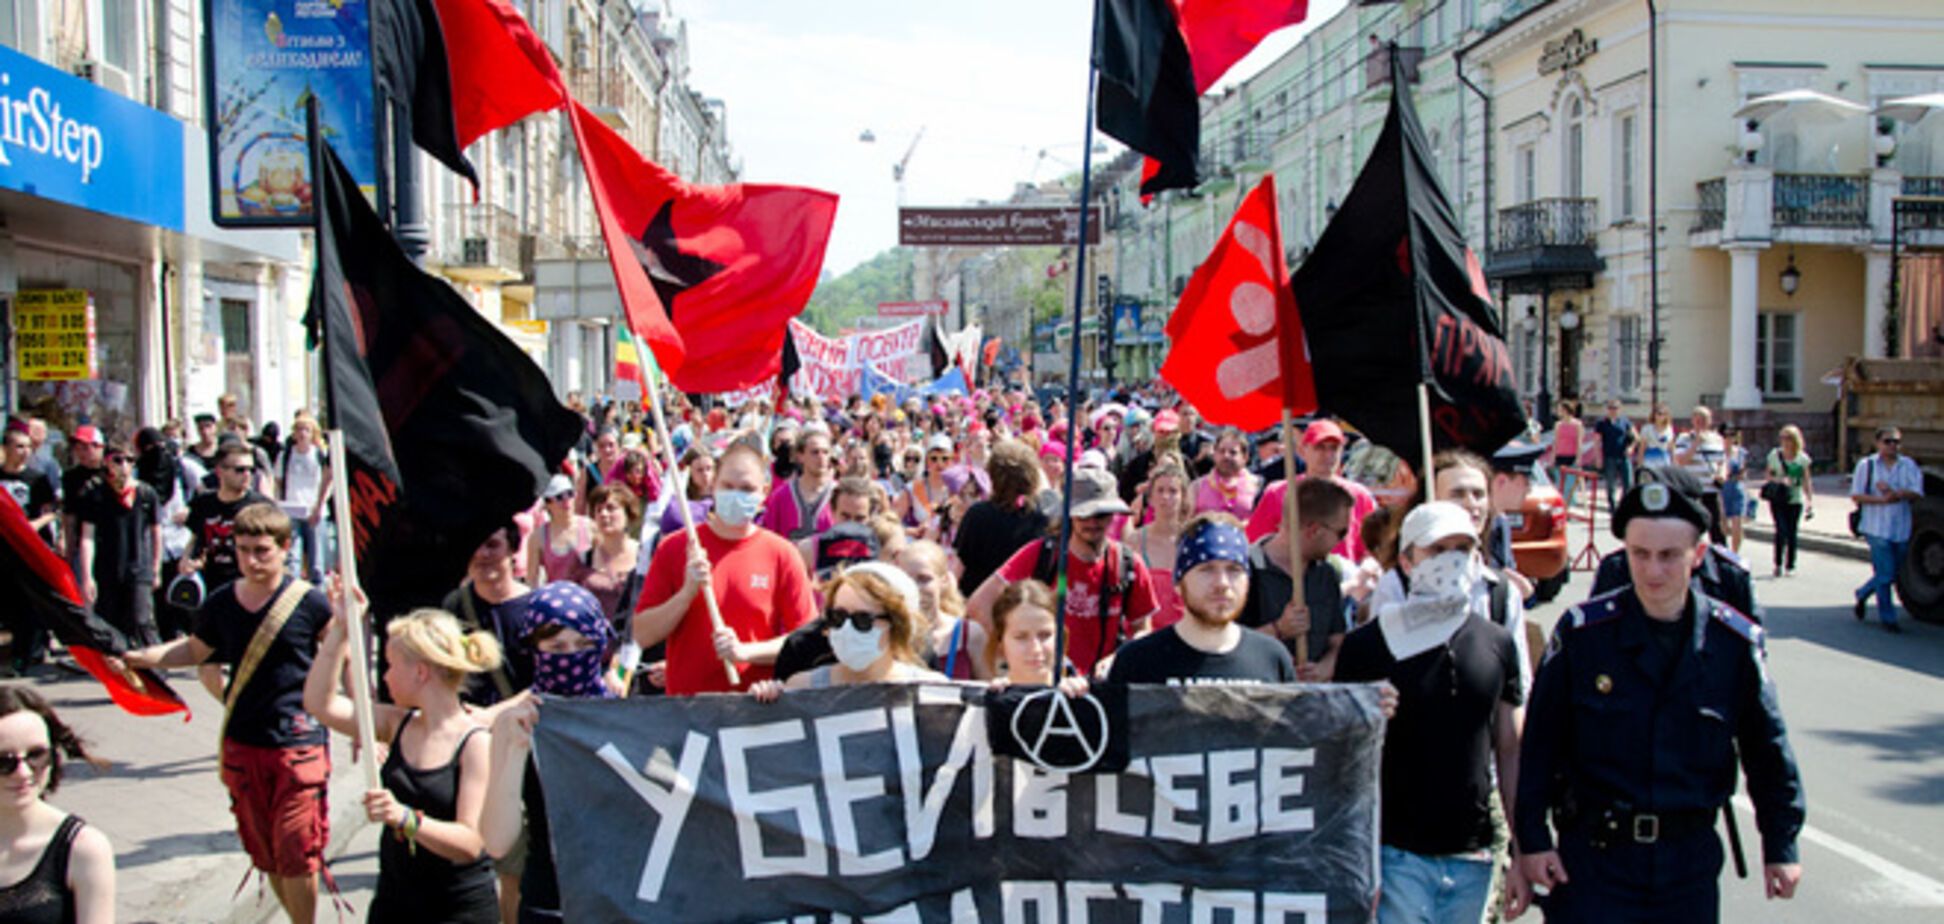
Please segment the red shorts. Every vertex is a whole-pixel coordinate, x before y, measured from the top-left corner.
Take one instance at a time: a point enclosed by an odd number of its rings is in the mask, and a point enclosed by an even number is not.
[[[224,739],[221,752],[221,778],[231,794],[231,806],[243,845],[256,868],[275,876],[296,877],[313,874],[323,867],[323,853],[329,838],[327,787],[330,771],[329,750],[324,744],[289,748],[264,748]]]

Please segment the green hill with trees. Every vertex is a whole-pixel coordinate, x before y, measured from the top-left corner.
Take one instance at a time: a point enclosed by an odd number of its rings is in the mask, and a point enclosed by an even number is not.
[[[909,300],[914,251],[903,248],[891,248],[839,276],[820,281],[801,318],[807,324],[825,334],[833,334],[845,327],[856,325],[862,317],[875,316],[879,302]]]

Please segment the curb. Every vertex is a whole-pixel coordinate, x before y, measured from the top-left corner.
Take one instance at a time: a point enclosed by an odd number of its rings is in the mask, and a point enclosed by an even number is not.
[[[1854,539],[1837,537],[1819,533],[1802,532],[1798,536],[1798,546],[1803,549],[1868,563],[1870,557],[1868,546]],[[1744,535],[1748,538],[1758,539],[1772,543],[1775,537],[1773,527],[1749,525],[1744,526]]]

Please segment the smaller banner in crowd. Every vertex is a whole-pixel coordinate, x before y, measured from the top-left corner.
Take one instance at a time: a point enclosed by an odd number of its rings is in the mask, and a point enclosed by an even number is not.
[[[1377,790],[1383,726],[1374,687],[1132,687],[1071,700],[1053,689],[990,692],[967,684],[853,686],[791,692],[771,704],[740,696],[547,702],[534,741],[567,920],[883,921],[1251,921],[1320,924],[1369,920],[1377,885]]]
[[[895,381],[908,381],[907,360],[918,355],[924,345],[926,320],[919,319],[877,330],[857,332],[843,337],[828,337],[798,320],[791,319],[790,329],[802,367],[790,385],[793,393],[843,399],[862,392],[860,380],[867,365],[876,365],[878,374]]]

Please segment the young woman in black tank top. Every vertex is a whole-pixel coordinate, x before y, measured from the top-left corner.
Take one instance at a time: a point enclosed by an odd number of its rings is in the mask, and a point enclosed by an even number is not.
[[[0,686],[0,837],[0,921],[40,924],[106,924],[114,919],[115,875],[112,849],[104,834],[42,800],[58,788],[64,757],[92,761],[75,734],[63,724],[39,695],[24,687]]]
[[[379,880],[368,918],[373,922],[435,921],[492,924],[500,919],[493,870],[484,854],[478,821],[485,797],[490,737],[465,711],[458,697],[467,675],[495,669],[502,656],[495,637],[487,631],[464,633],[455,617],[440,610],[422,609],[392,621],[387,628],[385,680],[396,702],[372,706],[375,738],[392,746],[380,774],[383,788],[365,794],[367,816],[390,829],[381,837]],[[351,698],[339,690],[345,659],[346,624],[343,607],[333,592],[335,616],[306,680],[305,708],[330,729],[355,735],[355,718]]]

